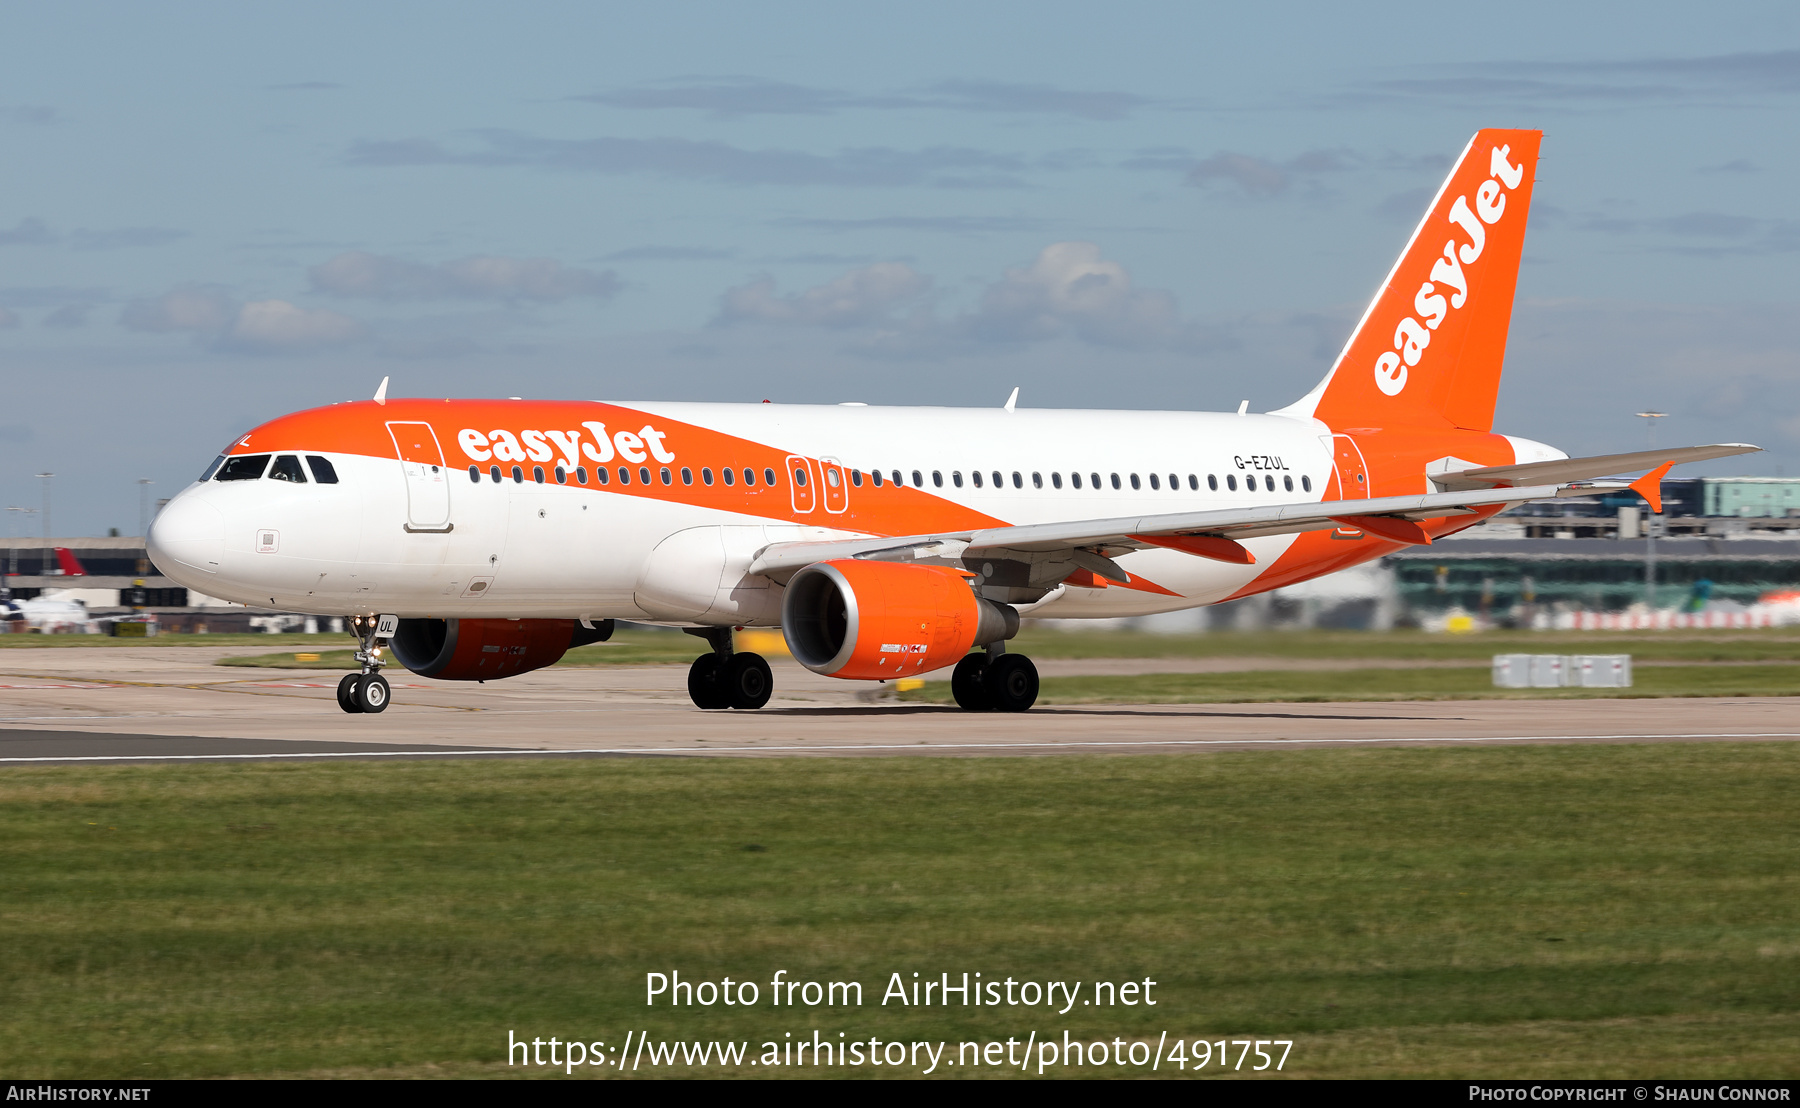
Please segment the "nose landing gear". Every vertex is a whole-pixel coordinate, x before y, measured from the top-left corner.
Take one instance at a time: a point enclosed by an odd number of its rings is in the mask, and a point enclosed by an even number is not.
[[[393,633],[392,624],[398,622],[392,617],[351,616],[349,621],[352,631],[359,637],[360,647],[354,656],[362,665],[362,672],[347,674],[340,680],[337,691],[338,705],[347,713],[380,713],[387,707],[392,696],[389,682],[378,672],[385,663],[382,657],[386,643]]]
[[[723,709],[755,710],[765,706],[772,694],[772,671],[766,660],[756,653],[732,651],[731,628],[684,628],[689,633],[705,638],[713,647],[713,651],[696,659],[690,668],[688,682],[689,696],[697,707],[710,710]]]

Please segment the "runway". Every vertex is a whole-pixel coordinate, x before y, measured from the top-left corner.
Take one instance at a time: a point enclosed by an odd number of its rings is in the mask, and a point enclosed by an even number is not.
[[[556,667],[489,685],[432,682],[390,668],[394,705],[378,716],[345,715],[335,705],[336,672],[227,669],[211,664],[219,657],[246,652],[239,647],[10,648],[0,654],[0,767],[65,762],[321,760],[467,757],[1040,755],[1335,747],[1671,741],[1791,741],[1800,738],[1799,702],[1790,698],[1699,698],[1535,701],[1507,700],[1252,704],[1044,706],[1019,715],[965,713],[953,708],[867,699],[875,689],[820,677],[784,660],[775,662],[777,694],[761,712],[700,712],[686,699],[684,666]],[[1131,662],[1137,673],[1166,668],[1153,659]]]

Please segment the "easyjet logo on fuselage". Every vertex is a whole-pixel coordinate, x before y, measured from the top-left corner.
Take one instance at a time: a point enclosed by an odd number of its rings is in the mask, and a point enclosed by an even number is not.
[[[1409,369],[1418,365],[1435,332],[1453,309],[1464,308],[1470,283],[1464,267],[1474,264],[1483,253],[1487,226],[1497,224],[1505,212],[1507,190],[1516,189],[1522,180],[1525,165],[1509,163],[1510,145],[1494,147],[1490,156],[1490,176],[1476,190],[1473,211],[1465,194],[1457,196],[1446,219],[1464,232],[1470,241],[1460,244],[1454,236],[1444,244],[1443,256],[1433,263],[1429,281],[1424,282],[1415,295],[1413,306],[1418,318],[1409,315],[1398,324],[1393,339],[1394,350],[1382,353],[1374,368],[1375,381],[1382,394],[1396,396],[1407,386]],[[1439,282],[1453,292],[1447,299],[1438,289]]]
[[[675,460],[676,455],[664,445],[665,433],[648,424],[636,431],[620,430],[609,434],[603,422],[585,421],[580,425],[587,430],[522,430],[515,434],[512,430],[498,429],[485,432],[469,427],[458,432],[458,442],[466,456],[476,461],[522,461],[549,462],[560,452],[566,467],[573,469],[584,457],[591,462],[603,465],[617,457],[627,462],[642,463],[649,457],[666,464]]]

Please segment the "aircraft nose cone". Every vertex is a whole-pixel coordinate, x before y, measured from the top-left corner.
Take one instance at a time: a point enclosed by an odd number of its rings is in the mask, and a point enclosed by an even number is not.
[[[149,556],[167,576],[181,580],[184,571],[197,572],[209,577],[218,571],[224,550],[222,514],[213,505],[191,495],[177,498],[165,507],[152,524],[146,540]]]

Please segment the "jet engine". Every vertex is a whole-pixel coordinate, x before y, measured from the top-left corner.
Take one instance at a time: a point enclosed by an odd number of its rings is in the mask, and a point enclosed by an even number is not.
[[[957,663],[971,648],[1010,638],[1018,631],[1018,614],[1013,608],[978,597],[970,586],[967,573],[947,567],[862,560],[839,560],[808,565],[790,578],[783,603],[783,631],[793,657],[811,671],[838,678],[876,680],[914,675]]]
[[[609,639],[614,625],[612,620],[597,621],[590,627],[571,619],[446,619],[402,618],[390,643],[394,659],[417,675],[443,680],[482,681],[508,677],[554,664],[570,648]]]

